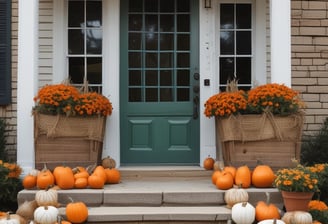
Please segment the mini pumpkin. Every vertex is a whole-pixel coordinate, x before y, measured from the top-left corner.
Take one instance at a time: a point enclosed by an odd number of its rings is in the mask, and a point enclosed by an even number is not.
[[[88,183],[89,187],[95,189],[99,189],[103,188],[105,183],[104,182],[103,177],[102,177],[98,175],[90,175],[88,178]]]
[[[312,224],[313,221],[312,218],[311,214],[309,212],[301,211],[294,211],[292,212],[286,212],[282,218],[283,221],[287,224]]]
[[[52,224],[56,222],[57,220],[58,213],[58,209],[56,207],[52,206],[41,206],[37,208],[34,213],[34,221],[39,224]]]
[[[105,170],[106,175],[107,179],[106,177],[106,183],[111,184],[118,184],[120,182],[121,176],[120,171],[118,169],[114,168],[111,169],[107,168]]]
[[[102,165],[104,168],[108,168],[111,169],[116,167],[116,161],[112,158],[109,156],[108,156],[102,159]]]
[[[233,187],[234,180],[232,174],[230,172],[222,171],[220,175],[218,175],[216,182],[216,186],[218,189],[225,190],[229,189]]]
[[[221,171],[219,170],[217,170],[213,172],[212,175],[211,180],[212,178],[212,182],[215,186],[216,184],[216,182],[219,175],[221,175]]]
[[[81,189],[86,188],[88,185],[88,178],[80,177],[82,178],[79,178],[75,179],[74,188]]]
[[[58,187],[59,187],[62,189],[72,189],[74,186],[74,181],[75,181],[73,172],[71,168],[67,166],[58,166],[54,168],[53,174],[55,178],[55,181]]]
[[[22,183],[24,188],[27,189],[32,189],[36,187],[37,180],[37,176],[31,175],[32,174],[27,174],[29,175],[26,175],[23,179]]]
[[[55,179],[52,173],[48,168],[47,170],[46,164],[43,169],[43,170],[40,171],[37,177],[37,187],[40,189],[45,189],[49,187],[50,186],[54,185],[55,181]]]
[[[66,214],[67,220],[73,223],[82,223],[86,221],[88,217],[88,209],[84,202],[75,202],[71,201],[73,202],[68,203],[65,210],[66,210]]]
[[[203,162],[203,165],[204,169],[208,170],[212,170],[214,165],[215,161],[211,156],[210,158],[210,154]]]
[[[232,220],[237,224],[251,224],[254,222],[255,218],[255,209],[250,203],[246,202],[236,203],[232,208],[231,211]]]
[[[244,189],[239,187],[235,187],[230,189],[225,192],[224,199],[227,204],[228,209],[229,208],[232,208],[233,205],[237,203],[243,202],[247,202],[249,200],[249,196],[247,191]]]

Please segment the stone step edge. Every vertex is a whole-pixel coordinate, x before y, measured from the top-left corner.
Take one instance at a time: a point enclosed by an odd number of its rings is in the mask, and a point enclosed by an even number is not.
[[[89,207],[89,214],[87,223],[117,222],[128,221],[194,221],[207,221],[211,222],[216,221],[222,221],[231,220],[231,209],[229,209],[225,206],[214,206],[188,207],[171,207],[167,206],[157,207],[145,207],[141,206],[129,207],[109,207]],[[65,218],[65,208],[60,208],[59,213]]]

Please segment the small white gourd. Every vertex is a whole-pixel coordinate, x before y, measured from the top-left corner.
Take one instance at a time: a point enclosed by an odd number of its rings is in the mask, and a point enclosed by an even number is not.
[[[53,206],[41,206],[37,208],[34,213],[34,221],[39,224],[54,224],[57,220],[58,213],[59,213],[57,208]]]
[[[55,208],[58,204],[58,194],[57,190],[51,189],[46,189],[44,190],[40,190],[36,192],[35,197],[35,201],[37,202],[38,206],[55,206]]]
[[[255,208],[250,203],[246,202],[242,202],[234,204],[231,211],[232,220],[237,224],[251,224],[254,222],[255,218]]]
[[[307,212],[303,211],[295,211],[293,217],[293,223],[298,224],[312,224],[313,221],[312,218],[311,214]]]
[[[1,218],[0,220],[0,224],[25,224],[26,222],[23,218],[18,215],[14,214],[9,214],[9,212],[8,212],[5,218]]]

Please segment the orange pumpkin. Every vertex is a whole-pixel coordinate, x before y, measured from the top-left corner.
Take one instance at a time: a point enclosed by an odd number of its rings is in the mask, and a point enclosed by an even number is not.
[[[256,166],[252,173],[252,184],[256,187],[262,188],[271,187],[275,179],[275,175],[273,171],[270,166],[266,165],[260,165]]]
[[[105,171],[107,179],[106,177],[106,183],[113,184],[118,184],[120,182],[121,174],[120,176],[120,171],[115,168],[109,169],[110,168],[106,168]]]
[[[251,185],[251,172],[248,166],[246,165],[238,167],[236,172],[235,179],[235,183],[237,186],[241,186],[243,188],[249,188]]]
[[[219,174],[216,181],[216,186],[218,189],[225,190],[229,189],[233,187],[234,181],[232,174],[230,172],[222,171],[220,176]]]
[[[33,175],[29,174],[27,175],[23,178],[23,179],[22,183],[24,188],[27,189],[31,189],[35,187],[36,187],[37,179],[37,177]]]
[[[65,212],[66,210],[66,216],[68,221],[74,223],[82,223],[86,221],[88,217],[88,209],[84,202],[71,202],[67,204],[66,207]]]
[[[266,193],[266,195],[267,199],[265,203],[264,201],[259,201],[256,206],[255,209],[255,217],[257,221],[260,221],[268,219],[280,219],[281,215],[280,217],[279,209],[275,205],[270,203],[270,193]]]
[[[88,183],[89,187],[95,189],[99,189],[103,188],[105,183],[102,177],[97,175],[90,175],[88,178]]]
[[[62,189],[72,189],[74,186],[74,176],[73,172],[71,168],[66,166],[56,166],[53,172],[55,179],[56,184]]]
[[[74,174],[74,178],[76,179],[81,178],[88,178],[89,177],[89,173],[85,170],[83,171],[79,171]]]
[[[223,170],[227,172],[230,172],[232,175],[234,179],[236,174],[237,168],[233,166],[232,166],[225,166]]]
[[[75,178],[74,187],[74,188],[81,189],[86,188],[88,185],[88,179],[83,177],[81,177],[76,179]]]
[[[55,181],[55,180],[54,176],[50,170],[46,168],[46,165],[43,170],[41,170],[37,177],[37,182],[36,184],[39,189],[46,189],[50,186],[54,185]]]
[[[215,161],[214,159],[210,157],[210,155],[203,161],[203,165],[204,169],[209,170],[213,170],[213,168]]]
[[[94,175],[100,176],[103,180],[104,183],[106,183],[107,177],[105,172],[105,168],[102,166],[100,165],[98,166],[94,169],[93,174]]]
[[[217,170],[213,172],[212,177],[212,182],[215,186],[216,184],[216,182],[219,175],[221,175],[221,171]]]

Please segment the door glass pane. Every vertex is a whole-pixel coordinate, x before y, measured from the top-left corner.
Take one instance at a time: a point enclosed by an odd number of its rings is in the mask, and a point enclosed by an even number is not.
[[[102,52],[102,30],[98,29],[86,29],[86,40],[87,50],[87,54],[101,54]]]
[[[220,9],[220,28],[223,29],[230,29],[234,28],[234,5],[232,4],[221,4]]]
[[[189,86],[190,84],[190,77],[189,73],[190,74],[189,70],[179,70],[177,74],[177,85],[180,86]]]
[[[160,0],[160,11],[163,12],[174,12],[174,0]]]
[[[158,0],[145,0],[145,12],[158,12]]]
[[[141,84],[142,79],[141,78],[141,71],[139,70],[133,70],[131,71],[130,69],[129,74],[129,86],[140,86]]]
[[[141,68],[142,64],[141,63],[141,53],[131,52],[129,54],[129,67],[132,68]]]
[[[142,37],[140,33],[129,33],[129,49],[134,50],[141,50],[142,42]]]
[[[239,55],[250,55],[251,53],[252,46],[251,41],[251,32],[249,31],[237,31],[236,34],[236,40],[237,50],[236,54]]]
[[[129,30],[132,31],[141,31],[142,29],[142,15],[136,15],[133,14],[129,15]]]
[[[161,53],[160,56],[160,67],[163,68],[170,68],[174,66],[173,63],[173,53]]]
[[[178,53],[177,56],[177,67],[188,67],[190,66],[190,62],[189,53]]]
[[[142,93],[141,88],[129,88],[129,102],[141,102],[142,100]]]
[[[81,29],[77,29],[71,30],[72,29],[68,30],[68,53],[71,54],[84,54],[84,37],[83,32]]]
[[[158,16],[156,15],[145,15],[145,30],[150,32],[154,32],[158,30]]]
[[[156,88],[146,88],[146,93],[145,91],[146,97],[145,95],[146,101],[147,102],[157,102],[158,100],[158,89]]]
[[[177,31],[180,32],[189,32],[190,30],[189,19],[190,21],[189,15],[178,15],[177,18]]]
[[[158,66],[158,57],[157,53],[146,53],[146,67],[150,68],[154,68]]]
[[[160,25],[161,31],[166,32],[173,32],[174,30],[174,15],[169,15],[163,14],[165,15],[160,15]]]
[[[190,100],[189,93],[189,88],[180,88],[178,89],[177,90],[177,101],[188,101]]]
[[[145,43],[146,45],[146,50],[157,50],[158,48],[158,35],[153,33],[150,33],[146,34],[146,41],[145,39],[146,43]]]
[[[236,73],[238,77],[239,83],[240,84],[250,84],[251,82],[251,58],[249,57],[243,57],[241,58],[237,58],[236,61]]]
[[[134,1],[129,1],[129,7],[128,11],[131,12],[142,12],[143,0],[132,0]]]
[[[188,12],[190,11],[190,7],[189,0],[178,0],[177,2],[176,0],[177,6],[177,12]]]
[[[173,97],[172,88],[161,88],[160,91],[160,101],[163,102],[169,102],[173,101]]]
[[[234,53],[234,32],[232,31],[221,31],[220,34],[220,53],[223,55],[233,55]]]
[[[239,29],[250,29],[251,27],[251,4],[237,4],[236,7],[236,28]]]
[[[146,75],[145,73],[146,79],[146,85],[149,86],[157,86],[158,84],[158,79],[157,70],[155,71],[146,71]]]
[[[172,34],[161,34],[160,47],[161,50],[174,50],[174,35]]]
[[[173,82],[172,76],[173,74],[171,70],[163,70],[165,71],[161,71],[160,74],[160,86],[172,86]]]
[[[188,34],[178,34],[177,37],[177,43],[178,49],[176,50],[190,50],[190,35]]]
[[[84,75],[84,58],[82,57],[73,57],[69,58],[69,79],[73,82],[71,83],[81,84],[83,83]]]

